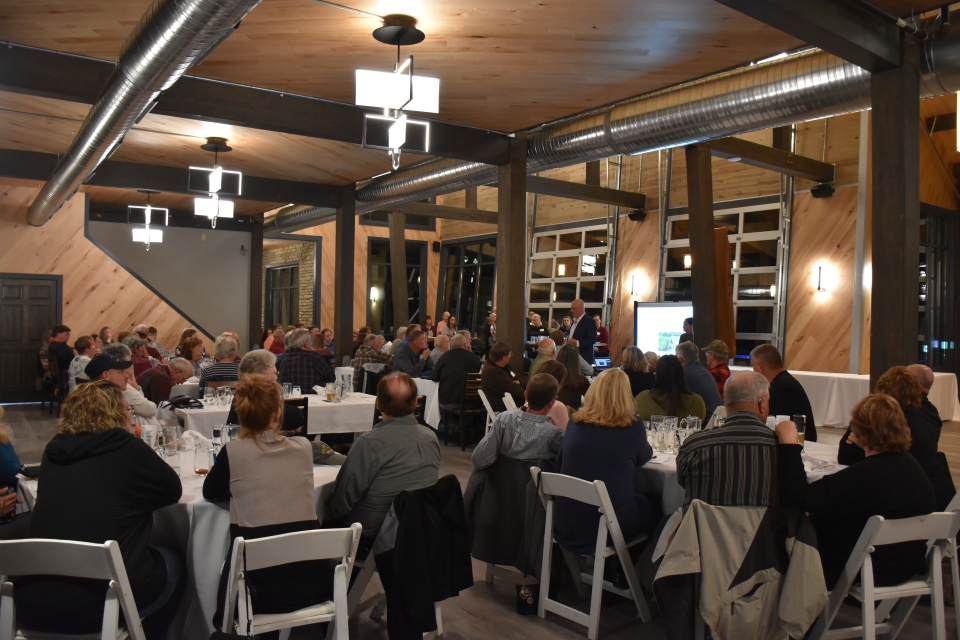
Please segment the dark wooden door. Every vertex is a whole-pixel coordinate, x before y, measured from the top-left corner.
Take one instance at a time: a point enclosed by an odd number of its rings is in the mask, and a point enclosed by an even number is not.
[[[0,274],[0,402],[19,402],[36,400],[40,397],[36,387],[42,334],[61,322],[62,276],[35,276],[23,274]]]

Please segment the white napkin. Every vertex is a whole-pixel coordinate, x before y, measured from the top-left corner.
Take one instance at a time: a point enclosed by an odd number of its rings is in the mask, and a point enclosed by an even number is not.
[[[188,430],[182,433],[183,449],[194,449],[199,444],[206,446],[212,446],[212,441],[204,436],[204,435],[194,430]]]
[[[806,472],[817,471],[825,471],[834,469],[837,466],[832,463],[820,460],[805,453],[801,455]]]
[[[647,464],[663,464],[669,461],[669,457],[663,453],[658,453],[650,460],[649,460]]]
[[[193,376],[186,380],[187,383],[199,383],[199,377],[195,376]]]

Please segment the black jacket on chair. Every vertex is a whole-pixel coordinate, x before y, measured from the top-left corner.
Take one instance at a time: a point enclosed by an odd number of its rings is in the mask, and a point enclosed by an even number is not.
[[[395,497],[393,506],[398,522],[394,549],[374,556],[387,599],[389,636],[391,640],[407,639],[420,640],[422,634],[436,629],[434,603],[458,595],[460,591],[473,586],[473,575],[466,521],[459,482],[454,475],[447,475],[431,487],[414,491],[403,491]]]
[[[526,524],[526,485],[532,481],[529,469],[533,466],[544,466],[535,461],[520,460],[499,456],[491,467],[473,473],[470,478],[464,496],[467,524],[471,539],[471,549],[473,557],[482,562],[506,566],[514,565],[521,550]]]

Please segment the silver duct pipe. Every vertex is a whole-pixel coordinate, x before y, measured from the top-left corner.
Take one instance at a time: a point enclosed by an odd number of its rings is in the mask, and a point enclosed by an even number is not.
[[[527,133],[527,173],[590,161],[621,154],[635,154],[684,145],[871,108],[870,74],[861,68],[816,48],[775,60],[733,70],[619,102],[583,114],[541,125]],[[357,213],[495,182],[498,169],[492,165],[436,158],[366,182],[357,192]],[[951,37],[923,42],[921,98],[957,91],[960,86],[960,33]]]
[[[119,145],[127,131],[153,106],[162,91],[168,88],[199,60],[203,59],[260,0],[154,0],[122,48],[117,66],[91,109],[68,150],[27,211],[27,221],[34,226],[42,226],[114,150]]]
[[[291,205],[280,209],[274,215],[264,219],[264,234],[279,233],[290,233],[336,220],[336,209],[325,207],[316,207],[304,205]]]

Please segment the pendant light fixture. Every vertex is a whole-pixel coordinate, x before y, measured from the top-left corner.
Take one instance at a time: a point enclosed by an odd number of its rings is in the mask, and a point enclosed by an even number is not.
[[[130,224],[131,214],[142,215],[144,220],[144,228],[134,228],[132,236],[134,242],[140,242],[146,244],[146,250],[149,251],[151,243],[163,243],[163,229],[151,228],[153,216],[163,216],[163,226],[169,226],[169,209],[150,206],[150,195],[161,193],[159,191],[142,189],[138,192],[147,194],[147,206],[133,205],[128,205],[127,214],[127,223]]]
[[[201,145],[201,149],[215,153],[214,164],[212,168],[190,166],[188,176],[188,190],[208,194],[205,198],[195,198],[195,215],[211,218],[211,228],[216,228],[217,218],[234,218],[234,201],[223,200],[223,196],[241,196],[242,172],[225,170],[218,162],[218,154],[232,151],[225,138],[217,137],[209,137],[206,144]]]

